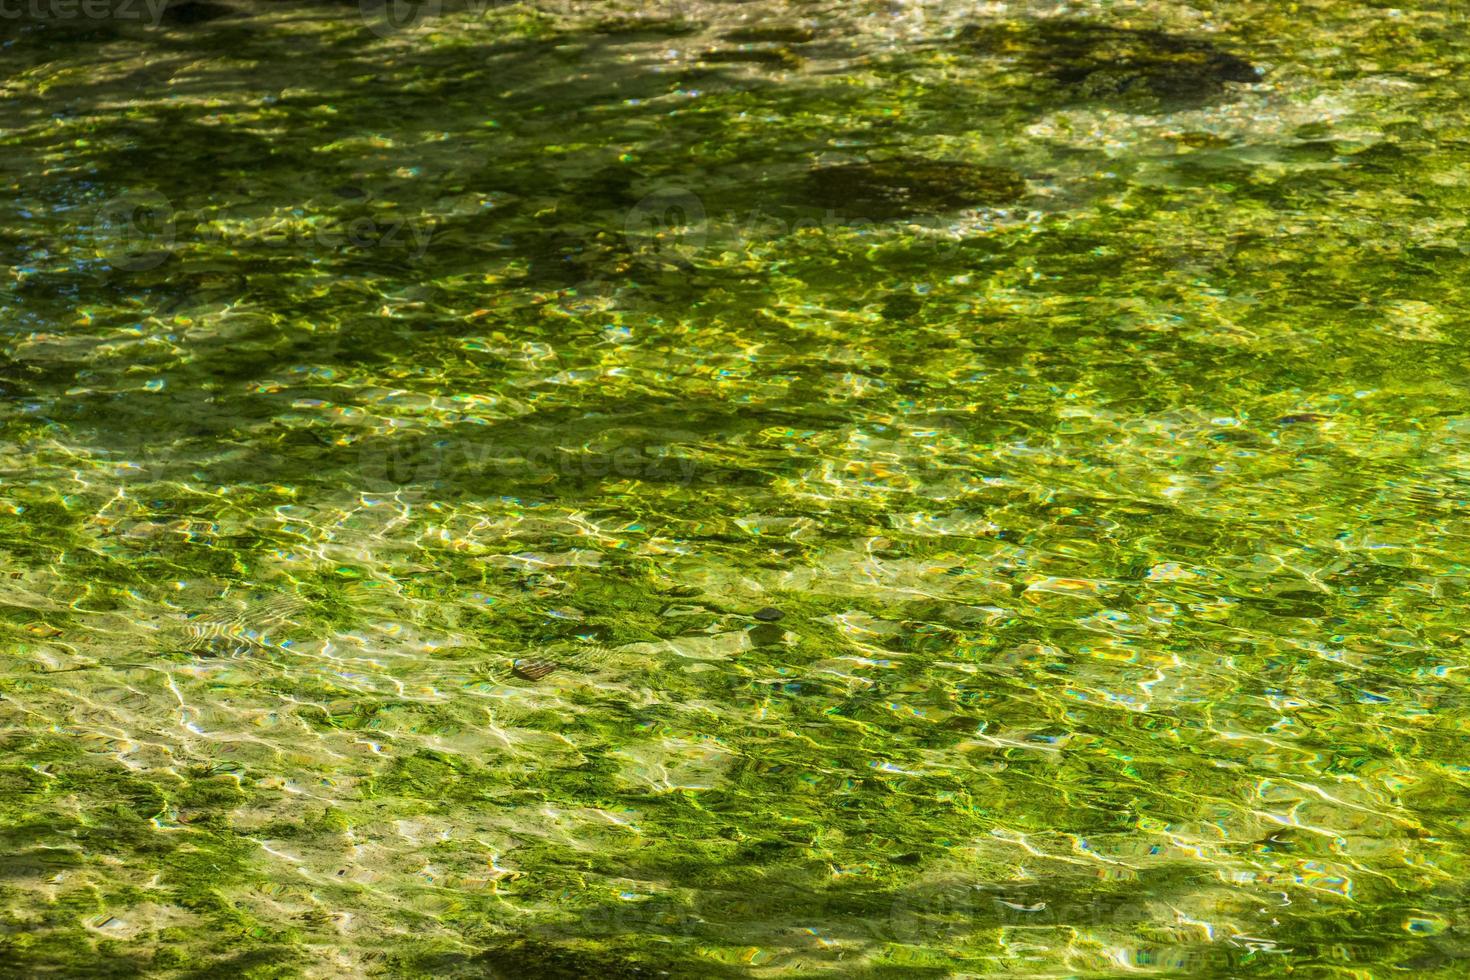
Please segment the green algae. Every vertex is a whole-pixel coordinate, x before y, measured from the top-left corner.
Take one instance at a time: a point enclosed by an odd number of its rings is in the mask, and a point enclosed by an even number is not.
[[[349,6],[266,4],[191,25],[48,24],[13,34],[6,122],[4,424],[0,817],[0,971],[18,976],[977,975],[1460,974],[1466,958],[1461,588],[1464,584],[1462,144],[1466,130],[1453,16],[1425,9],[1386,18],[1349,4],[1157,12],[1158,24],[1103,9],[979,23],[972,5],[927,5],[924,24],[878,8],[794,12],[763,3],[565,14],[518,5],[442,12],[384,35]],[[564,665],[536,682],[514,676],[520,658]]]

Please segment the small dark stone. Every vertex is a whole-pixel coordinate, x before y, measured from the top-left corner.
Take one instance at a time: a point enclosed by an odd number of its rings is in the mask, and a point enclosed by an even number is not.
[[[887,321],[898,321],[910,319],[922,310],[922,301],[910,294],[901,293],[891,295],[885,300],[881,310],[881,316]]]
[[[764,42],[785,44],[809,42],[815,38],[815,33],[808,28],[772,26],[743,28],[723,34],[724,39],[739,43],[760,43]]]
[[[700,55],[701,60],[708,63],[758,64],[769,66],[796,67],[801,64],[801,58],[784,48],[775,49],[719,49],[707,51]]]
[[[784,613],[778,609],[768,606],[760,609],[753,613],[754,618],[763,622],[775,622],[783,618]]]
[[[620,17],[605,19],[594,26],[593,33],[612,36],[627,35],[652,35],[672,37],[688,35],[699,30],[701,24],[674,18],[661,19],[654,17]]]
[[[1013,203],[1026,193],[1026,183],[1018,173],[1004,168],[955,161],[912,158],[894,159],[819,167],[809,174],[808,184],[813,203],[850,219],[883,220],[918,214],[939,214],[956,210]]]
[[[203,0],[186,0],[186,2],[170,4],[163,11],[162,20],[167,23],[186,26],[208,22],[219,19],[239,15],[240,11],[232,7]]]
[[[574,184],[571,189],[578,200],[584,200],[593,205],[615,208],[631,207],[638,203],[643,195],[634,191],[635,185],[643,174],[625,165],[610,166],[602,168]]]
[[[513,665],[513,673],[517,676],[530,681],[537,681],[544,678],[556,670],[559,665],[553,661],[542,659],[517,659]]]
[[[526,272],[520,281],[523,285],[564,288],[596,278],[588,257],[600,255],[600,247],[592,239],[562,230],[536,230],[515,237],[515,246],[527,259]]]

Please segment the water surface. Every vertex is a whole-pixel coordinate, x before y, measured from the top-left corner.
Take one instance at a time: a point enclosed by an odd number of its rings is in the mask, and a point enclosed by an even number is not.
[[[719,2],[392,7],[194,0],[147,20],[54,15],[0,23],[3,254],[0,497],[0,973],[6,976],[1257,976],[1462,975],[1470,965],[1464,596],[1470,581],[1470,410],[1466,390],[1467,27],[1453,4]]]

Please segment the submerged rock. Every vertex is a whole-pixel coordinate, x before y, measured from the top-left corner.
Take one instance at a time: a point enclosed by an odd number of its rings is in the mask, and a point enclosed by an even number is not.
[[[237,16],[242,12],[234,8],[226,5],[208,2],[204,0],[186,0],[181,3],[172,3],[165,7],[162,16],[163,22],[174,25],[188,26],[205,23],[224,18]]]
[[[1119,28],[1086,21],[1059,18],[1037,21],[973,25],[962,30],[957,38],[984,53],[1006,58],[1023,68],[1060,84],[1082,99],[1141,98],[1168,104],[1200,104],[1223,95],[1226,82],[1256,82],[1262,72],[1244,58],[1220,48],[1210,41],[1148,29]]]
[[[801,58],[785,48],[768,49],[762,48],[741,48],[737,49],[715,49],[706,51],[700,55],[700,60],[712,64],[755,64],[776,67],[796,68],[802,64]]]
[[[763,43],[796,44],[812,41],[816,35],[812,30],[802,27],[778,26],[741,28],[721,35],[723,39],[740,43]]]
[[[559,666],[556,662],[544,659],[518,659],[513,663],[512,672],[518,677],[532,681],[539,681],[554,672]]]
[[[615,36],[624,35],[652,35],[670,37],[685,36],[696,32],[701,28],[701,23],[684,20],[676,17],[670,18],[625,16],[604,19],[596,23],[592,29],[592,33]]]
[[[879,220],[917,214],[937,214],[960,209],[1013,203],[1025,194],[1025,180],[1014,171],[1004,168],[953,161],[898,158],[888,160],[819,167],[809,173],[809,187],[814,203],[845,215]]]
[[[901,321],[910,319],[919,313],[922,309],[922,301],[917,297],[908,293],[895,293],[885,298],[880,313],[883,319],[889,321]]]

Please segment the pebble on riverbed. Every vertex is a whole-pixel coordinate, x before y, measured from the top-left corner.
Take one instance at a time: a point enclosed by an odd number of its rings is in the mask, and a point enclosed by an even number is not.
[[[882,220],[920,214],[938,214],[967,208],[997,206],[1015,202],[1027,192],[1023,176],[1006,168],[955,161],[914,158],[896,158],[881,161],[840,164],[816,168],[809,173],[808,187],[813,203],[848,217]]]
[[[739,43],[765,43],[796,44],[810,42],[816,37],[815,32],[805,27],[798,27],[773,25],[762,27],[758,26],[738,29],[721,35],[723,39]]]
[[[557,669],[559,665],[554,661],[542,659],[518,659],[513,663],[512,672],[518,677],[532,681],[538,681],[549,675]]]
[[[216,20],[240,15],[241,11],[227,5],[208,2],[204,0],[186,0],[181,3],[170,3],[164,9],[160,19],[167,24],[189,26],[206,23]]]

